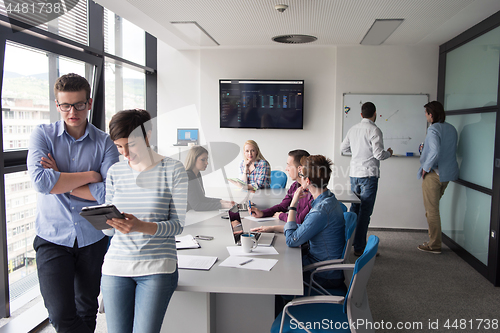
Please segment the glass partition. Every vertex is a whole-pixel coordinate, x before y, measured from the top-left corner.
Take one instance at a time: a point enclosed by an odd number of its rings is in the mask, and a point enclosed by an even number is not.
[[[446,111],[497,105],[499,70],[500,34],[500,27],[497,28],[447,53],[446,58],[445,96],[444,105]]]
[[[441,231],[479,260],[486,265],[488,264],[488,256],[489,238],[491,207],[491,196],[480,192],[473,189],[462,186],[453,182],[450,182],[440,202],[440,210],[442,229]]]
[[[495,135],[496,113],[491,112],[487,113],[478,113],[472,114],[447,116],[445,120],[456,127],[459,137],[457,155],[460,171],[459,178],[466,181],[491,189],[493,180],[494,150]]]

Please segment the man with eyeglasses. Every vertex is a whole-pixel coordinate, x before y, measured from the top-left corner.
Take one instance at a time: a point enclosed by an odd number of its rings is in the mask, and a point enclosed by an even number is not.
[[[93,102],[90,96],[90,85],[86,79],[76,74],[66,74],[57,79],[54,88],[57,108],[63,120],[50,124],[38,125],[31,134],[27,161],[28,171],[38,195],[36,223],[36,236],[33,245],[35,250],[40,290],[52,324],[57,332],[69,332],[88,333],[95,331],[102,262],[107,248],[108,238],[78,214],[82,207],[105,203],[105,180],[108,169],[119,160],[117,149],[107,134],[89,123],[87,118]]]
[[[353,244],[355,256],[361,256],[366,245],[366,238],[371,215],[373,211],[378,185],[378,179],[380,176],[380,161],[388,158],[393,155],[393,151],[390,147],[385,152],[383,141],[383,136],[382,132],[375,124],[377,116],[375,105],[371,102],[365,102],[361,108],[361,114],[362,118],[361,122],[350,128],[341,145],[341,149],[342,153],[351,153],[350,172],[351,189],[360,199],[360,203],[351,204],[350,211],[356,213],[358,218]]]

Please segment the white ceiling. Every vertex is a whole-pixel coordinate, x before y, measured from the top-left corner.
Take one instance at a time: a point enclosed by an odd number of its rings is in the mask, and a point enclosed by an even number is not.
[[[404,22],[399,27],[383,44],[388,45],[442,44],[491,15],[500,10],[500,0],[125,0],[95,0],[100,4],[142,28],[166,43],[177,49],[186,49],[207,48],[192,45],[170,22],[175,21],[195,21],[209,33],[220,45],[209,48],[224,48],[267,47],[279,45],[271,40],[272,36],[290,34],[305,34],[317,36],[318,40],[308,45],[326,46],[333,45],[358,45],[368,30],[376,19],[403,18]],[[275,4],[286,4],[290,7],[283,14],[274,9]],[[284,47],[298,47],[288,45]]]

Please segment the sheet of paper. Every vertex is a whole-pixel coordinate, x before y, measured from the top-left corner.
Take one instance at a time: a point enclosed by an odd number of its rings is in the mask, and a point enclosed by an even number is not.
[[[197,240],[191,235],[189,233],[188,235],[184,235],[180,236],[179,235],[175,236],[176,242],[176,248],[179,249],[186,249],[199,248],[201,247]]]
[[[252,261],[242,265],[241,264],[249,260],[243,257],[235,256],[230,256],[225,260],[218,266],[229,267],[240,268],[244,269],[259,270],[270,271],[272,268],[278,261],[277,259],[272,259],[252,258]]]
[[[259,247],[259,246],[251,252],[246,254],[243,250],[242,246],[227,246],[227,249],[231,257],[232,256],[243,256],[264,255],[277,255],[279,254],[276,249],[272,246]]]
[[[182,269],[209,270],[214,265],[218,258],[217,257],[207,256],[180,255],[178,255],[178,269]]]
[[[273,217],[268,217],[258,218],[251,216],[246,216],[243,218],[258,222],[264,222],[266,221],[279,220]]]

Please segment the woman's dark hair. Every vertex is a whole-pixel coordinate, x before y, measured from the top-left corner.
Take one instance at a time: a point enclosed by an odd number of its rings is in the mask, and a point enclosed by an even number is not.
[[[137,132],[137,134],[141,133],[146,140],[146,135],[148,131],[152,129],[151,122],[150,123],[151,118],[150,114],[146,110],[140,109],[131,109],[127,110],[120,111],[113,116],[109,124],[109,131],[111,140],[114,141],[123,138],[128,138],[133,132]],[[140,128],[138,132],[137,129]]]
[[[322,189],[326,188],[329,182],[332,171],[331,167],[333,164],[331,160],[322,155],[312,155],[308,157],[302,157],[301,161],[302,169],[302,173],[305,178],[309,178],[311,184],[318,188]]]
[[[431,102],[430,102],[425,105],[424,106],[426,113],[432,115],[432,119],[433,119],[432,123],[442,123],[444,122],[446,117],[443,105],[439,102],[437,101],[433,101]]]

